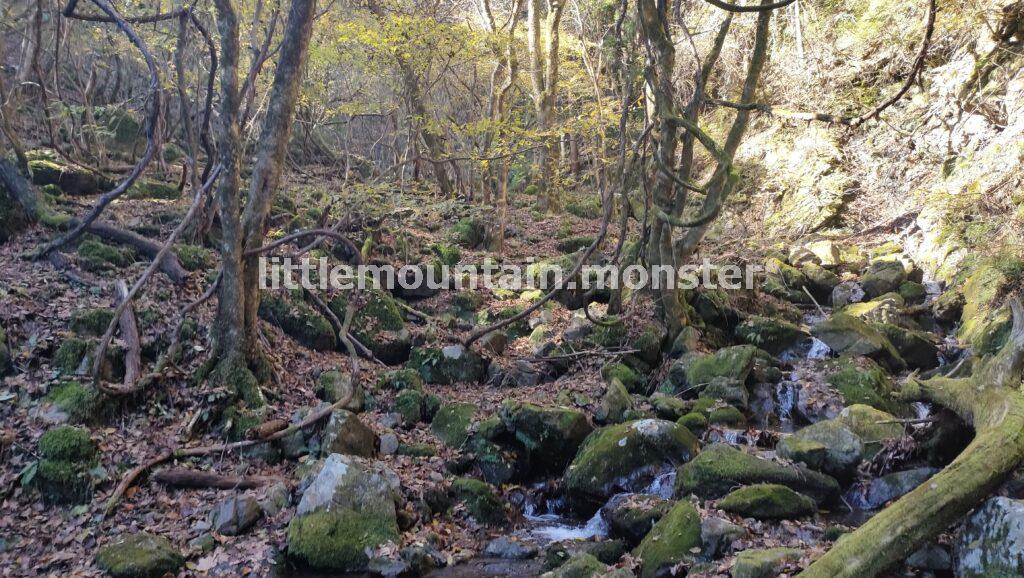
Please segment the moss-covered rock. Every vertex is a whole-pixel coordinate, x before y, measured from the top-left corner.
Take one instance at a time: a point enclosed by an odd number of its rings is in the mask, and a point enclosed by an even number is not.
[[[319,351],[327,351],[335,349],[337,345],[337,337],[330,323],[310,306],[285,294],[275,294],[267,292],[262,295],[258,311],[260,318],[279,327],[288,335],[306,347]]]
[[[670,368],[665,379],[659,387],[659,391],[671,394],[684,394],[690,397],[696,396],[702,388],[718,377],[730,378],[740,383],[746,383],[751,376],[762,377],[768,373],[767,368],[774,367],[779,363],[768,353],[752,345],[740,345],[721,349],[711,354],[703,354],[689,353],[677,360]]]
[[[749,393],[745,385],[732,379],[723,377],[718,377],[713,379],[699,394],[699,399],[709,399],[723,402],[740,409],[747,409],[749,401]]]
[[[837,420],[825,420],[803,428],[791,436],[782,439],[777,446],[776,450],[781,457],[797,462],[802,462],[811,468],[841,478],[848,478],[854,474],[863,457],[864,447],[859,437]]]
[[[376,357],[388,365],[404,363],[408,358],[411,345],[411,339],[400,309],[392,296],[385,291],[367,287],[360,292],[360,305],[354,313],[351,326],[353,335],[371,350]],[[345,319],[348,301],[349,292],[342,292],[332,297],[327,304],[329,308],[339,320]]]
[[[819,304],[827,302],[830,297],[833,290],[840,282],[840,278],[834,273],[817,264],[811,262],[802,266],[800,270],[807,280],[807,289]]]
[[[86,239],[80,243],[77,250],[79,263],[85,270],[100,272],[126,267],[135,262],[136,258],[134,249],[128,247],[122,248],[113,246],[94,239]]]
[[[554,569],[542,575],[545,578],[595,578],[601,576],[607,576],[607,566],[596,557],[589,553],[581,552],[572,556]]]
[[[632,408],[632,399],[628,391],[619,379],[612,379],[607,384],[605,392],[595,412],[595,419],[602,423],[617,423],[623,421],[625,413]]]
[[[517,441],[529,452],[532,472],[553,474],[563,471],[576,454],[577,450],[593,430],[584,413],[568,407],[542,406],[526,403],[508,401],[502,404],[500,415],[508,431],[512,433]]]
[[[62,163],[52,158],[36,158],[29,161],[33,183],[40,185],[57,185],[65,194],[78,196],[99,194],[113,187],[113,182],[99,174],[82,167]]]
[[[407,426],[411,426],[423,420],[423,402],[424,394],[420,391],[413,389],[407,389],[402,391],[396,396],[394,404],[394,411],[401,416],[403,425]]]
[[[933,335],[925,332],[912,330],[888,323],[876,324],[877,329],[890,341],[911,369],[928,370],[936,367],[940,364],[938,341]]]
[[[659,392],[656,392],[650,396],[648,400],[655,414],[658,418],[668,420],[676,420],[691,410],[688,402],[671,395]]]
[[[913,305],[923,303],[927,297],[927,290],[923,284],[911,281],[906,281],[899,286],[897,293],[904,299],[905,303]]]
[[[867,296],[872,299],[887,293],[897,292],[901,284],[907,280],[907,274],[903,264],[897,260],[874,260],[862,277],[861,284]]]
[[[864,444],[865,450],[865,458],[869,458],[875,455],[885,441],[901,438],[905,433],[904,428],[893,415],[866,405],[856,404],[843,409],[836,419],[858,436]]]
[[[645,381],[641,375],[627,365],[620,363],[613,363],[602,366],[601,373],[603,378],[607,383],[616,378],[631,393],[640,393],[645,385]]]
[[[313,568],[355,572],[365,570],[369,561],[366,551],[388,542],[397,542],[399,538],[398,530],[393,518],[380,517],[375,513],[343,509],[334,511],[326,510],[295,517],[289,525],[287,535],[289,556]]]
[[[86,429],[70,426],[61,426],[49,430],[42,435],[39,441],[39,453],[42,458],[47,459],[79,462],[92,460],[95,456],[96,448],[90,437],[89,433]]]
[[[758,484],[737,489],[722,498],[717,505],[723,510],[746,518],[767,519],[793,519],[811,515],[818,511],[815,501],[792,490],[785,486],[774,484]]]
[[[184,565],[185,559],[167,538],[145,532],[123,535],[99,548],[96,555],[96,566],[114,578],[160,578],[168,574],[175,574]]]
[[[507,518],[501,500],[487,483],[471,478],[458,478],[452,482],[452,492],[456,498],[464,503],[468,512],[481,523],[490,524],[500,524],[505,522]]]
[[[677,423],[685,427],[693,433],[699,435],[707,428],[708,422],[707,418],[703,413],[697,412],[691,412],[684,415],[677,420]]]
[[[797,549],[780,547],[760,550],[745,550],[738,555],[732,569],[732,578],[774,578],[780,575],[787,565],[794,564],[801,558],[802,552]]]
[[[80,423],[87,423],[95,421],[99,416],[102,406],[99,393],[94,388],[84,385],[77,381],[71,381],[59,385],[46,396],[46,400],[53,404],[58,408],[68,414],[71,420]]]
[[[407,367],[417,370],[427,383],[438,384],[449,384],[459,382],[477,383],[483,380],[486,375],[488,363],[484,357],[460,345],[451,345],[440,348],[433,348],[427,347],[414,349],[408,360]]]
[[[148,180],[139,180],[126,192],[125,197],[129,199],[172,200],[179,199],[182,195],[182,191],[174,184]]]
[[[835,363],[837,370],[829,375],[827,379],[829,384],[841,393],[847,405],[858,404],[865,404],[880,410],[903,415],[908,411],[906,407],[894,401],[895,386],[887,373],[874,362],[867,358],[844,358]]]
[[[20,203],[10,194],[2,184],[0,184],[0,243],[6,242],[26,229],[32,220],[30,215]]]
[[[685,500],[681,500],[657,522],[633,553],[640,563],[639,578],[653,578],[668,568],[695,556],[690,550],[701,546],[701,520],[699,514],[692,504]]]
[[[792,303],[805,304],[812,304],[812,298],[804,291],[805,287],[809,292],[811,283],[807,277],[799,270],[774,257],[766,261],[765,268],[767,274],[762,289],[765,293]]]
[[[730,405],[713,408],[709,413],[707,418],[710,425],[717,425],[732,428],[745,428],[747,423],[746,419],[740,410]]]
[[[349,394],[352,387],[351,374],[346,371],[336,369],[322,372],[317,382],[317,395],[326,402],[333,404],[339,401]],[[366,400],[366,396],[362,388],[357,386],[351,397],[350,401],[342,408],[355,412],[363,411]]]
[[[601,508],[601,516],[608,523],[610,535],[622,538],[632,545],[637,545],[651,529],[673,506],[673,502],[660,497],[648,494],[625,493],[616,495]]]
[[[179,261],[184,268],[189,271],[205,270],[210,268],[214,265],[215,261],[212,251],[200,246],[180,243],[173,246],[173,250]]]
[[[839,485],[833,478],[800,466],[789,466],[757,457],[723,444],[715,444],[703,450],[696,458],[678,468],[675,491],[677,496],[684,496],[692,493],[704,498],[718,498],[725,495],[736,486],[766,483],[785,485],[820,502],[824,502],[838,494]]]
[[[409,389],[422,390],[424,385],[424,381],[418,370],[411,368],[402,368],[382,373],[378,380],[378,387],[398,391]]]
[[[476,405],[466,402],[442,404],[431,422],[431,431],[446,445],[453,448],[458,448],[465,444],[469,436],[469,431],[477,409]]]
[[[897,370],[905,368],[905,362],[891,342],[878,330],[858,318],[845,314],[839,313],[820,323],[812,329],[812,334],[825,343],[835,352],[841,355],[861,355],[870,357],[890,369]]]
[[[803,341],[810,338],[809,334],[793,324],[781,320],[757,316],[751,316],[735,328],[735,336],[742,342],[756,346],[774,355],[779,355]]]
[[[884,323],[901,323],[904,316],[905,302],[898,293],[888,293],[867,301],[848,304],[840,308],[841,313],[869,322]]]
[[[39,452],[40,460],[37,466],[36,485],[46,502],[61,504],[77,504],[87,502],[91,496],[93,483],[89,471],[96,463],[96,446],[92,441],[87,430],[70,426],[62,426],[47,430],[39,440]]]
[[[380,445],[378,438],[372,429],[366,425],[353,413],[339,408],[332,413],[322,433],[321,450],[321,455],[337,454],[352,455],[371,458],[376,456]]]
[[[61,345],[55,353],[52,360],[52,365],[56,368],[68,374],[75,374],[88,354],[88,342],[78,338],[71,337],[64,340]]]
[[[104,308],[95,308],[93,309],[79,309],[73,313],[70,322],[70,329],[78,334],[86,336],[103,336],[113,318],[113,310]]]
[[[452,241],[462,247],[469,249],[477,249],[485,246],[491,243],[492,239],[487,223],[481,219],[473,217],[468,217],[459,220],[452,228]]]
[[[686,428],[671,421],[651,419],[644,419],[606,427],[598,430],[588,437],[565,472],[564,487],[575,510],[585,515],[593,512],[613,495],[622,492],[638,491],[648,485],[658,475],[691,459],[699,451],[696,438]]]

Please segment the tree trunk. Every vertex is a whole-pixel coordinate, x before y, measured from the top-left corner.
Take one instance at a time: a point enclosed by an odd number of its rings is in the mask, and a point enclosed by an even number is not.
[[[541,0],[528,0],[528,49],[530,61],[530,76],[536,115],[537,127],[542,145],[538,152],[539,171],[534,179],[538,189],[538,204],[541,208],[550,210],[555,208],[554,190],[555,170],[558,159],[558,136],[550,134],[555,122],[555,108],[559,70],[559,26],[565,3],[559,0],[548,1],[546,15]]]

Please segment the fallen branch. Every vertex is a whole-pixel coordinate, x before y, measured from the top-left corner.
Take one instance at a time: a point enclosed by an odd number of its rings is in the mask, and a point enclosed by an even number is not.
[[[130,246],[149,259],[154,260],[162,248],[161,244],[128,230],[121,229],[105,223],[94,222],[87,227],[86,231],[99,237],[118,244]],[[170,253],[164,257],[160,263],[160,268],[175,285],[182,285],[186,281],[188,274],[174,253]]]
[[[118,302],[124,304],[117,321],[123,340],[126,344],[124,386],[129,389],[141,375],[141,346],[137,322],[130,301],[129,291],[126,282],[119,278],[115,283],[115,294]]]
[[[287,483],[284,478],[273,476],[232,476],[181,468],[162,470],[154,474],[153,480],[161,484],[179,487],[198,488],[234,489],[252,489],[275,483]]]
[[[601,349],[599,350],[588,350],[552,356],[534,357],[524,358],[528,361],[535,362],[551,362],[569,360],[573,360],[585,357],[616,357],[639,352],[639,349],[607,350]]]

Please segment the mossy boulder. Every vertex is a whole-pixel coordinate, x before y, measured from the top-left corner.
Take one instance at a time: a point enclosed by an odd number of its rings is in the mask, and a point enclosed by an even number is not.
[[[39,460],[35,478],[37,486],[45,502],[59,504],[78,504],[87,502],[91,498],[93,483],[89,470],[96,465],[96,446],[85,429],[69,426],[60,426],[46,431],[39,441]]]
[[[42,435],[39,441],[39,454],[44,459],[79,462],[89,462],[95,457],[96,448],[90,437],[89,433],[86,429],[70,426],[61,426],[49,430]]]
[[[633,545],[638,545],[656,523],[672,508],[673,502],[660,497],[648,494],[624,493],[615,496],[601,508],[601,516],[608,523],[610,535],[621,538]]]
[[[825,420],[803,428],[791,436],[782,439],[777,446],[776,450],[781,457],[797,462],[801,462],[811,468],[839,478],[849,478],[854,474],[863,457],[864,446],[860,438],[838,420]]]
[[[77,250],[79,264],[86,270],[97,272],[109,271],[129,266],[136,261],[135,251],[131,247],[122,248],[113,246],[94,239],[86,239],[79,244]]]
[[[458,221],[452,228],[452,241],[462,247],[469,249],[478,249],[492,243],[492,238],[487,223],[482,219],[474,217],[466,217]]]
[[[651,578],[658,576],[668,568],[694,557],[691,549],[701,547],[701,518],[695,507],[686,500],[681,500],[657,522],[643,540],[633,551],[633,555],[640,563],[639,578]]]
[[[785,486],[776,484],[758,484],[741,488],[731,492],[717,502],[717,506],[723,510],[746,518],[767,519],[794,519],[814,514],[818,510],[815,501]]]
[[[858,318],[838,312],[812,329],[812,334],[826,344],[837,354],[855,356],[861,355],[870,357],[891,370],[899,370],[905,367],[905,362],[891,342],[877,329]]]
[[[267,292],[262,295],[258,311],[260,318],[279,327],[288,335],[304,346],[317,351],[327,351],[335,349],[337,345],[337,337],[330,323],[325,318],[304,302],[285,294],[275,294]]]
[[[722,497],[738,485],[769,483],[784,485],[814,499],[819,503],[827,501],[838,494],[839,486],[835,479],[801,466],[791,466],[760,458],[724,444],[714,444],[704,450],[694,459],[678,468],[675,490],[677,496],[695,495],[712,499]]]
[[[475,383],[480,382],[486,377],[488,362],[483,356],[460,345],[451,345],[440,348],[426,347],[414,349],[408,360],[407,367],[416,369],[427,383],[436,384],[449,384],[459,382]]]
[[[905,435],[904,426],[898,422],[897,418],[891,414],[866,405],[856,404],[843,409],[836,419],[858,436],[865,445],[865,458],[869,458],[876,454],[881,447],[886,441],[897,439]]]
[[[79,309],[73,313],[70,322],[70,329],[80,335],[89,336],[103,336],[113,318],[113,310],[105,308],[95,308],[93,309]]]
[[[377,456],[380,443],[378,438],[372,429],[363,423],[354,413],[339,408],[332,413],[323,431],[321,438],[321,455],[335,454],[352,455],[369,458]]]
[[[805,287],[809,292],[811,284],[809,279],[798,269],[789,265],[778,259],[772,258],[767,260],[765,265],[766,277],[762,289],[765,293],[786,301],[799,304],[809,304],[813,303],[812,297],[805,292]]]
[[[773,355],[779,355],[789,349],[810,338],[809,334],[795,325],[782,320],[756,316],[750,316],[735,328],[735,334],[737,339],[745,343],[756,346]]]
[[[584,552],[580,552],[570,557],[554,569],[542,575],[545,578],[595,578],[601,576],[608,576],[607,572],[608,567],[592,554]]]
[[[601,374],[606,383],[616,378],[631,393],[640,393],[645,385],[645,381],[643,377],[633,369],[626,365],[621,363],[611,363],[603,366],[601,370]]]
[[[184,268],[189,271],[205,270],[210,268],[214,265],[215,261],[213,254],[210,250],[200,246],[188,244],[180,243],[174,246],[173,250],[179,261]]]
[[[394,298],[387,292],[377,289],[367,287],[360,292],[360,304],[356,309],[352,320],[351,329],[353,334],[360,342],[371,350],[376,357],[385,363],[391,365],[403,363],[408,359],[411,346],[411,339],[400,310]],[[342,292],[332,297],[327,304],[329,308],[340,321],[345,319],[350,292]]]
[[[578,450],[593,430],[584,413],[568,407],[552,406],[543,406],[527,403],[507,401],[501,405],[500,416],[506,428],[529,453],[532,472],[538,474],[554,474],[563,471],[576,454]]]
[[[670,394],[681,394],[691,397],[697,396],[702,388],[718,377],[725,377],[745,384],[752,376],[756,382],[766,378],[779,363],[770,354],[753,345],[740,345],[721,349],[711,354],[688,353],[679,359],[670,367],[665,379],[659,387],[659,391]]]
[[[697,412],[691,412],[684,415],[677,420],[677,423],[685,427],[693,433],[698,435],[706,429],[708,425],[707,417],[703,413]]]
[[[690,411],[690,403],[674,396],[659,392],[656,392],[650,396],[648,400],[656,416],[661,419],[670,420],[676,420],[685,414]]]
[[[102,409],[102,404],[98,390],[76,381],[71,381],[59,385],[46,395],[46,400],[67,414],[72,421],[80,423],[89,423],[97,420]]]
[[[507,519],[503,504],[490,485],[482,481],[470,478],[458,478],[452,482],[451,488],[455,498],[464,503],[468,512],[479,522],[487,524],[503,524]]]
[[[394,411],[401,416],[403,425],[410,427],[423,420],[423,403],[424,395],[421,391],[413,389],[407,389],[402,391],[396,396],[394,404]]]
[[[131,199],[170,200],[174,200],[179,199],[182,195],[182,191],[174,184],[148,180],[142,180],[137,182],[129,189],[125,195],[126,198]]]
[[[322,372],[317,383],[317,394],[320,399],[332,404],[336,403],[348,395],[352,387],[351,374],[347,371],[336,369]],[[342,408],[355,412],[363,411],[366,402],[366,395],[362,388],[357,386],[348,403]]]
[[[1011,315],[1008,306],[1000,299],[1006,287],[1013,282],[1013,278],[994,263],[988,262],[977,267],[967,279],[962,288],[964,302],[961,318],[961,324],[957,334],[960,341],[970,344],[975,355],[984,355],[996,352],[1006,340],[1011,324]]]
[[[732,569],[732,578],[774,578],[780,575],[786,567],[799,561],[803,553],[799,549],[779,547],[775,548],[755,550],[745,550],[738,555]]]
[[[683,426],[667,420],[643,419],[598,429],[589,436],[565,472],[563,484],[574,510],[584,515],[592,513],[613,495],[622,492],[636,492],[647,486],[659,475],[690,460],[699,452],[697,441],[693,434]]]
[[[897,293],[904,299],[905,303],[913,305],[923,303],[927,297],[927,290],[923,284],[912,281],[906,281],[899,286]]]
[[[861,284],[868,298],[872,299],[887,293],[897,292],[902,284],[907,280],[907,274],[903,264],[898,260],[876,260],[871,263],[861,279]]]
[[[2,184],[0,184],[0,243],[6,242],[22,232],[30,225],[33,220],[28,212]]]
[[[827,302],[830,297],[833,290],[840,282],[840,278],[833,272],[821,266],[812,262],[802,266],[800,270],[807,280],[807,289],[819,304]]]
[[[730,405],[716,407],[709,412],[707,420],[710,425],[717,425],[730,428],[739,429],[745,428],[747,424],[746,419],[740,410]]]
[[[167,538],[145,532],[123,535],[99,548],[96,555],[96,566],[114,578],[160,578],[168,574],[175,574],[184,565],[185,559],[175,546]]]
[[[901,323],[904,316],[905,302],[898,293],[888,293],[867,301],[853,303],[842,306],[839,312],[866,321],[880,323]]]
[[[940,362],[940,356],[938,340],[934,335],[926,332],[913,330],[888,323],[876,324],[877,329],[890,341],[911,369],[924,370],[934,369]]]
[[[833,365],[837,369],[827,377],[828,383],[841,393],[847,405],[864,404],[886,412],[904,414],[908,413],[908,408],[894,400],[896,388],[890,376],[875,362],[867,358],[842,358]]]
[[[733,406],[737,408],[746,409],[749,402],[749,393],[746,386],[735,380],[724,377],[718,377],[713,379],[700,393],[698,399],[708,399],[720,401]]]
[[[400,369],[392,370],[382,373],[378,380],[378,386],[382,389],[390,389],[396,391],[401,391],[407,389],[423,390],[424,381],[418,370],[411,368],[402,368]]]
[[[86,358],[89,353],[89,344],[84,340],[77,338],[71,337],[64,340],[52,358],[52,366],[68,374],[76,373],[82,362]]]
[[[75,196],[94,195],[104,192],[113,187],[114,183],[101,175],[85,168],[59,162],[54,158],[36,158],[29,161],[33,183],[41,186],[50,185],[56,185],[63,193]]]
[[[470,433],[470,428],[477,410],[477,406],[467,402],[455,402],[441,405],[431,423],[431,431],[446,445],[453,448],[462,447],[466,442]]]
[[[617,423],[623,421],[625,413],[632,408],[632,399],[626,387],[617,379],[612,379],[607,384],[605,392],[601,399],[595,412],[595,420],[602,423]]]

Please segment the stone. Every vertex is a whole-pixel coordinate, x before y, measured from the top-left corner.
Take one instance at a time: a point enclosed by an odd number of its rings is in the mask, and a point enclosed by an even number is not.
[[[909,567],[917,569],[943,572],[947,572],[952,569],[952,558],[946,548],[944,548],[936,544],[930,544],[919,549],[907,558],[906,562]]]
[[[504,377],[502,383],[503,387],[531,387],[539,384],[542,380],[544,376],[544,371],[539,365],[523,359],[519,359],[514,361]]]
[[[655,392],[648,400],[654,410],[655,414],[661,419],[672,420],[676,420],[689,412],[689,404],[681,399],[661,392]]]
[[[591,554],[583,553],[578,553],[553,570],[544,574],[543,578],[595,578],[599,576],[604,576],[607,566]]]
[[[847,494],[845,498],[847,503],[858,510],[876,510],[884,507],[887,503],[908,493],[931,478],[938,470],[930,467],[922,467],[893,473],[855,485]]]
[[[601,541],[592,542],[584,545],[584,551],[598,559],[601,562],[605,564],[615,564],[631,549],[626,543],[621,540],[599,540]]]
[[[421,391],[413,389],[406,389],[399,392],[394,401],[394,411],[401,416],[401,424],[406,427],[411,427],[423,420],[423,405],[424,395]]]
[[[759,550],[747,550],[739,553],[732,568],[732,578],[774,578],[782,573],[783,569],[788,565],[796,563],[802,556],[801,550],[790,548],[771,548]]]
[[[893,415],[866,405],[855,404],[843,409],[837,419],[859,437],[864,444],[865,450],[865,459],[868,459],[876,454],[884,442],[902,437],[905,433],[904,428]]]
[[[619,379],[613,379],[607,383],[606,390],[595,412],[595,420],[605,424],[622,422],[626,412],[632,408],[632,399],[628,391]]]
[[[825,420],[803,428],[791,436],[783,438],[777,446],[776,450],[779,456],[796,462],[802,462],[808,467],[839,478],[848,478],[854,475],[863,457],[864,447],[861,439],[838,420]]]
[[[812,335],[828,345],[831,350],[840,355],[863,356],[871,357],[892,371],[899,370],[905,367],[905,362],[891,342],[879,331],[860,319],[846,314],[838,313],[812,328]]]
[[[610,382],[614,379],[619,380],[629,393],[641,393],[646,384],[646,380],[632,368],[622,363],[611,363],[603,366],[601,370],[602,377],[606,382]]]
[[[745,385],[740,382],[730,378],[724,377],[716,377],[702,390],[698,397],[700,399],[708,399],[721,401],[735,407],[744,409],[748,407],[749,399],[749,393]]]
[[[167,538],[144,532],[134,534],[123,535],[98,549],[96,556],[96,565],[114,578],[160,578],[168,573],[175,574],[184,565],[185,559]]]
[[[681,497],[691,494],[704,498],[713,499],[722,497],[738,485],[769,483],[784,485],[812,498],[820,504],[838,495],[839,486],[834,478],[800,466],[791,466],[760,458],[724,444],[713,444],[705,449],[692,460],[678,468],[674,495]]]
[[[260,318],[279,327],[288,335],[306,347],[318,351],[327,351],[334,350],[337,346],[336,334],[329,321],[307,304],[286,294],[276,294],[263,292],[258,311]]]
[[[905,304],[902,297],[895,293],[889,293],[864,302],[849,304],[841,309],[841,313],[866,321],[876,323],[892,323],[896,324],[903,323]]]
[[[685,500],[681,500],[658,521],[647,535],[633,551],[633,555],[640,563],[639,578],[652,578],[659,575],[667,568],[695,557],[691,550],[701,548],[701,520],[699,514],[692,504]]]
[[[906,281],[899,286],[897,292],[904,300],[907,304],[914,305],[923,303],[926,299],[928,295],[927,290],[923,284],[912,281]]]
[[[526,403],[507,401],[501,405],[500,416],[507,429],[530,454],[531,470],[535,473],[561,473],[576,454],[581,445],[593,430],[584,413],[568,407],[542,406]]]
[[[865,297],[865,293],[862,287],[857,283],[853,281],[846,281],[839,284],[833,288],[830,298],[831,305],[836,309],[840,309],[850,304],[862,302]]]
[[[799,304],[813,304],[811,296],[804,292],[804,289],[810,290],[810,281],[800,270],[787,264],[776,258],[770,258],[765,262],[766,279],[762,289],[765,293],[786,301]]]
[[[486,376],[488,364],[485,358],[461,345],[452,345],[439,348],[420,348],[414,349],[409,359],[408,366],[417,369],[425,381],[429,383],[446,385],[458,382],[477,383],[483,381]]]
[[[398,436],[393,432],[387,432],[380,436],[380,451],[381,455],[393,455],[397,453],[400,446],[400,442]]]
[[[469,438],[469,427],[476,413],[476,405],[466,402],[442,404],[430,425],[430,430],[447,446],[451,448],[460,448]]]
[[[262,515],[263,511],[255,497],[243,494],[241,495],[235,494],[217,503],[208,515],[208,519],[211,529],[217,533],[229,536],[234,536],[242,534],[255,525]]]
[[[277,483],[270,487],[267,491],[263,499],[258,502],[263,514],[269,517],[274,517],[281,511],[289,506],[291,502],[291,493],[287,485],[283,483]]]
[[[599,429],[589,436],[565,472],[563,485],[574,510],[584,515],[590,515],[613,495],[622,492],[637,491],[651,483],[655,477],[686,462],[699,453],[697,440],[689,430],[671,421],[654,419],[642,419]]]
[[[536,557],[539,551],[538,547],[534,544],[520,541],[507,536],[501,536],[487,543],[483,552],[484,556],[495,558],[517,560],[524,560]]]
[[[710,517],[701,521],[701,539],[702,543],[701,556],[706,560],[713,560],[730,553],[734,542],[745,538],[748,534],[747,530],[741,526],[719,517]]]
[[[500,331],[495,331],[484,336],[480,341],[480,348],[484,351],[499,356],[503,354],[508,344],[508,335]]]
[[[351,376],[347,371],[335,370],[329,370],[321,373],[318,383],[317,395],[327,403],[333,404],[339,401],[348,394],[351,387]],[[363,411],[365,403],[365,393],[361,387],[357,387],[350,400],[342,409],[357,412]]]
[[[36,158],[28,162],[32,173],[32,182],[39,186],[56,185],[63,193],[74,196],[81,196],[99,194],[114,186],[114,183],[99,173],[73,165],[60,163],[55,157]]]
[[[356,308],[351,325],[353,335],[379,359],[387,365],[401,364],[410,358],[411,338],[400,309],[392,296],[386,291],[365,287],[360,292],[360,306]],[[326,304],[339,320],[343,320],[346,316],[349,292],[339,292]]]
[[[871,299],[887,293],[897,292],[901,284],[907,280],[907,274],[903,264],[897,260],[874,260],[862,277],[861,282],[867,297]]]
[[[34,481],[45,502],[55,504],[83,504],[88,502],[92,495],[93,481],[90,471],[96,464],[96,447],[86,429],[63,425],[47,430],[40,438],[38,444],[39,459]]]
[[[809,334],[795,325],[782,320],[758,316],[750,316],[735,328],[735,336],[742,342],[756,346],[776,356],[810,338]]]
[[[955,543],[955,570],[958,578],[1006,578],[1024,575],[1024,502],[1004,497],[995,497],[988,500],[968,517]]]
[[[458,478],[452,482],[452,492],[456,499],[464,503],[468,512],[478,521],[485,524],[503,524],[507,519],[503,504],[498,496],[487,483],[471,478]]]
[[[659,391],[671,395],[684,394],[694,398],[701,389],[717,377],[726,377],[746,384],[749,378],[763,377],[767,368],[777,366],[777,361],[768,353],[750,344],[723,348],[711,354],[688,353],[674,362],[667,372],[665,380],[659,387]]]
[[[377,455],[379,445],[379,441],[374,431],[361,422],[355,414],[345,410],[337,410],[332,413],[322,434],[320,451],[322,456],[330,454],[345,454],[363,457],[373,457]]]
[[[372,467],[351,456],[332,454],[324,460],[319,470],[305,477],[299,487],[305,488],[287,531],[288,556],[313,568],[346,572],[360,572],[366,570],[370,560],[365,551],[389,542],[399,542],[396,505],[401,495],[398,476],[389,470],[378,466]]]
[[[401,559],[408,563],[411,569],[419,575],[425,575],[432,570],[443,567],[447,565],[447,560],[443,554],[437,550],[438,549],[429,544],[426,545],[416,545],[404,547],[400,552]]]
[[[740,488],[731,492],[717,502],[718,507],[723,510],[746,518],[767,519],[794,519],[815,514],[817,510],[814,500],[798,493],[785,486],[774,484],[759,484]]]
[[[935,369],[940,363],[940,356],[938,340],[931,334],[926,332],[907,329],[893,324],[883,323],[875,325],[890,341],[905,361],[910,369],[925,370]]]
[[[610,536],[622,538],[632,545],[637,545],[651,529],[672,507],[672,502],[663,498],[649,494],[627,493],[614,495],[601,509],[601,517],[608,523]]]
[[[937,320],[947,323],[958,321],[961,317],[965,304],[965,299],[962,292],[953,290],[949,290],[944,292],[934,299],[931,305],[931,311]]]
[[[835,287],[840,284],[840,278],[834,273],[815,263],[808,263],[800,267],[800,270],[808,281],[807,286],[808,290],[819,304],[826,303]]]
[[[847,405],[861,404],[867,405],[879,410],[891,413],[907,413],[908,408],[894,400],[896,388],[888,374],[878,364],[867,358],[842,358],[829,367],[833,372],[828,375],[827,382],[840,393]]]

